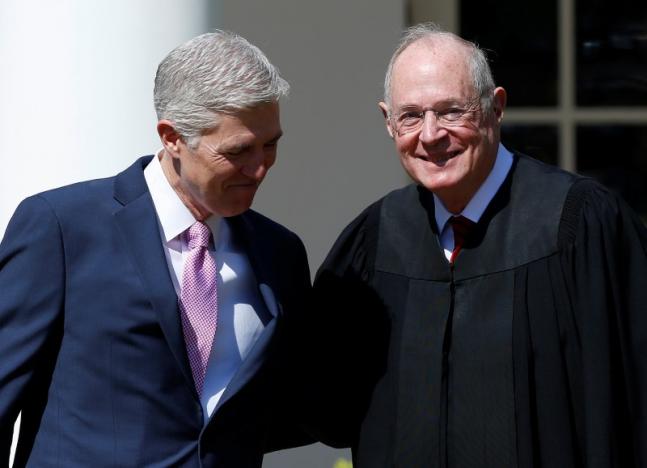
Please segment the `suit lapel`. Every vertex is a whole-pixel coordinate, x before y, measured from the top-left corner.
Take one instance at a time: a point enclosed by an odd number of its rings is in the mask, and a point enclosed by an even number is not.
[[[197,398],[189,362],[187,358],[175,291],[169,274],[167,262],[160,238],[158,222],[153,203],[142,172],[151,157],[141,159],[116,177],[114,197],[123,206],[114,213],[115,220],[127,251],[133,261],[147,295],[157,314],[162,331],[189,386]],[[271,258],[272,248],[264,243],[265,237],[257,232],[257,223],[252,222],[248,213],[228,219],[235,238],[241,242],[247,254],[258,284],[259,293],[272,317],[257,340],[252,349],[232,378],[212,415],[247,384],[260,369],[266,361],[281,322],[282,310],[274,262]]]
[[[212,419],[219,408],[244,387],[260,369],[271,353],[272,345],[281,323],[282,309],[280,299],[277,295],[279,290],[276,283],[277,279],[273,263],[270,258],[271,246],[264,245],[264,237],[256,231],[256,225],[252,223],[248,214],[244,214],[228,219],[234,236],[241,241],[256,277],[259,293],[272,317],[253,346],[250,352],[232,378],[212,415]]]
[[[157,218],[152,200],[143,175],[143,169],[152,158],[140,158],[135,164],[115,177],[115,197],[123,206],[114,213],[115,220],[129,254],[142,282],[143,288],[157,314],[161,328],[175,358],[191,389],[195,392],[190,366],[187,358],[178,309],[177,297],[169,273],[168,266],[161,242]]]

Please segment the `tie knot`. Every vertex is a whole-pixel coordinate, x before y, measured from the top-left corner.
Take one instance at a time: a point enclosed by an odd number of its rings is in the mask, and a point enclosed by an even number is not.
[[[473,227],[476,224],[464,216],[457,216],[449,219],[453,230],[454,238],[454,248],[450,258],[450,262],[453,263],[458,255],[470,231]]]
[[[186,239],[189,249],[192,249],[198,247],[208,247],[211,236],[211,232],[209,228],[204,222],[197,221],[185,231],[186,235]]]
[[[454,233],[454,237],[463,240],[465,239],[468,233],[473,227],[475,224],[474,222],[463,216],[455,216],[449,219]]]

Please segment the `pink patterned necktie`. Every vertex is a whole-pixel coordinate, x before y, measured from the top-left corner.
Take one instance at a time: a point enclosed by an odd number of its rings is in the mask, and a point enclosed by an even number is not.
[[[205,374],[217,325],[217,270],[215,262],[208,250],[211,233],[207,225],[201,222],[197,221],[184,233],[189,252],[185,259],[181,288],[180,307],[183,331],[189,359],[197,392],[200,396],[203,388]]]

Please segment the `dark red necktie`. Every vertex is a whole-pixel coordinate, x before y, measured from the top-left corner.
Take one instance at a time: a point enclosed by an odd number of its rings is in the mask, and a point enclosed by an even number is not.
[[[454,263],[468,235],[470,230],[474,227],[475,223],[464,216],[456,216],[449,219],[452,227],[454,235],[454,247],[449,262]]]

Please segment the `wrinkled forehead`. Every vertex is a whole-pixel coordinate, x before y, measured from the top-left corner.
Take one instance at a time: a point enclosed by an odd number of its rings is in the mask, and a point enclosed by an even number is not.
[[[236,121],[239,125],[248,129],[255,134],[265,134],[276,133],[281,130],[280,117],[280,108],[278,102],[270,102],[266,103],[261,103],[255,106],[238,110],[228,114],[220,114],[220,120],[227,120]]]
[[[391,81],[391,103],[394,108],[408,105],[433,106],[436,102],[453,101],[461,102],[473,99],[475,91],[469,63],[469,49],[464,45],[452,39],[422,39],[412,44],[403,51],[394,63]]]

